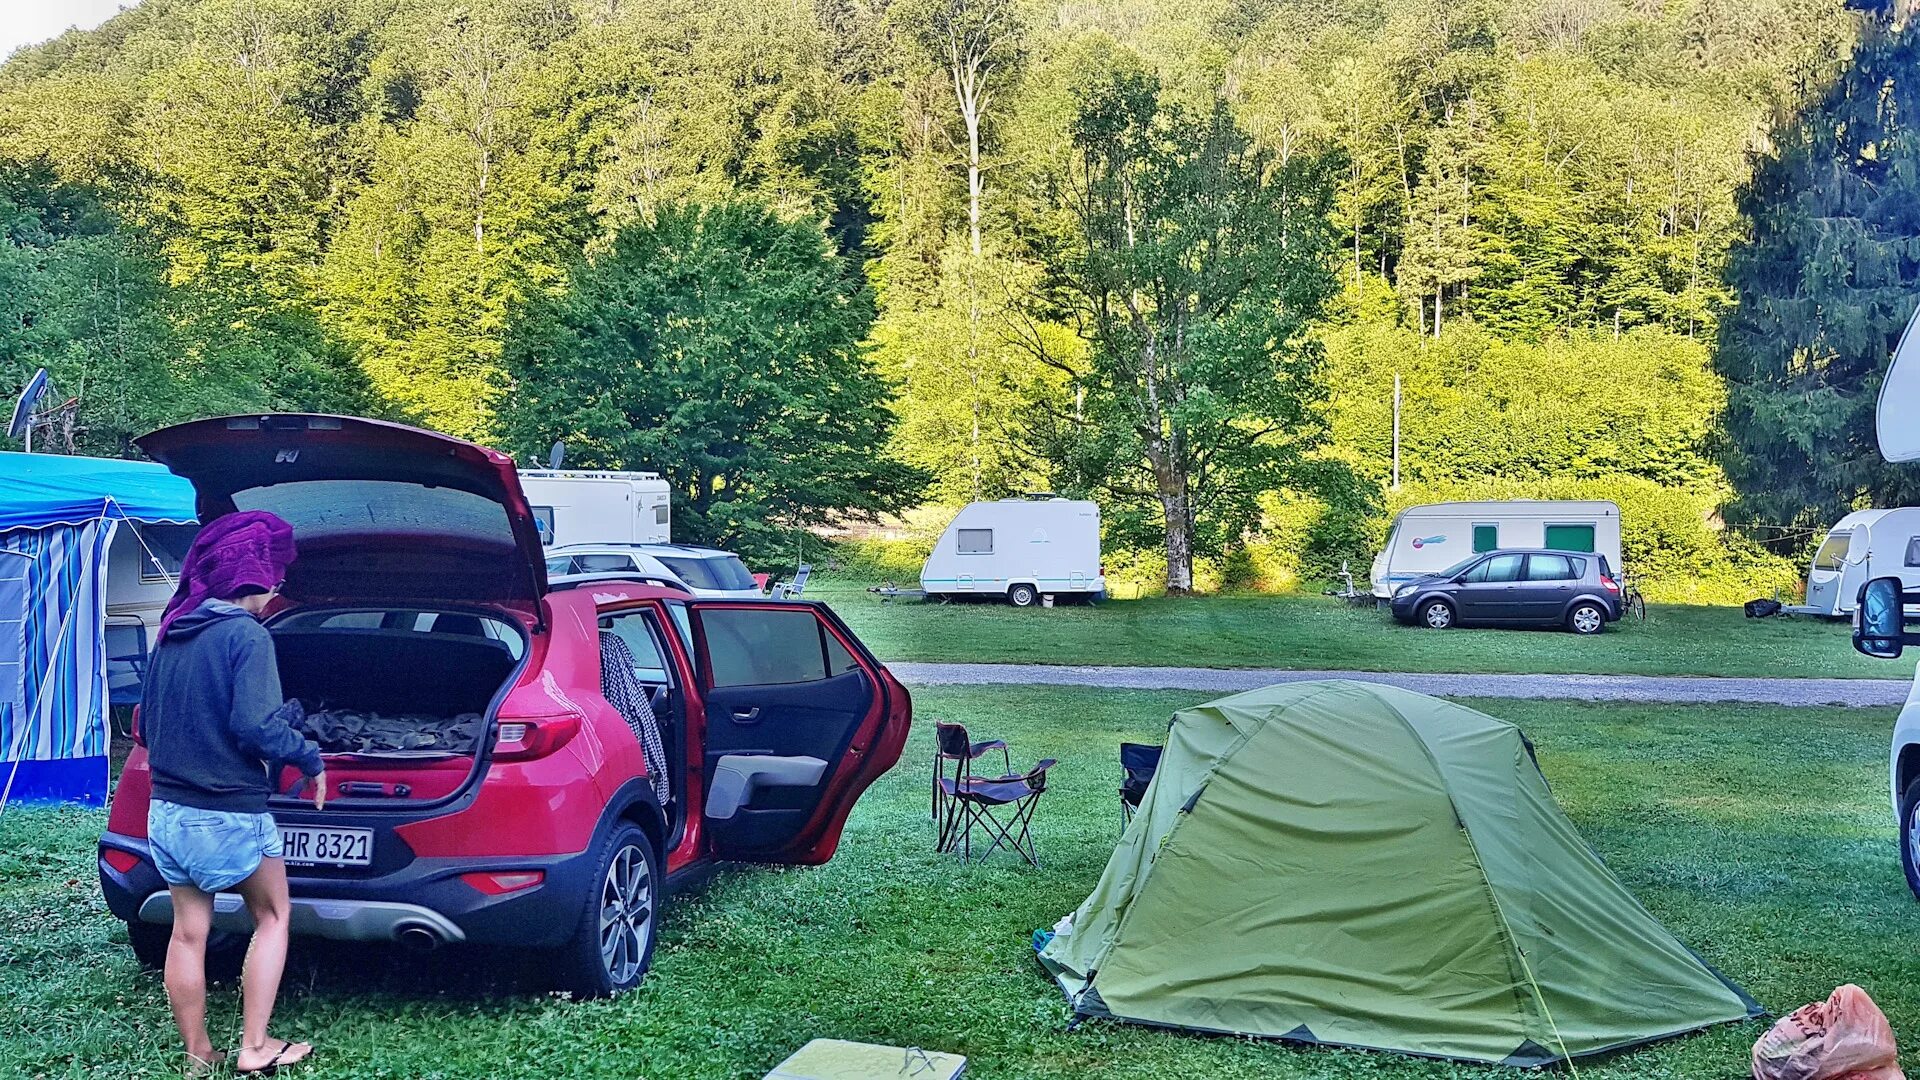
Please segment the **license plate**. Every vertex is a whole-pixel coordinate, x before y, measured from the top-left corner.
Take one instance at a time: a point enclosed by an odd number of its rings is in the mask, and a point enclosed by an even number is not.
[[[285,862],[294,865],[370,866],[372,830],[362,829],[283,825],[281,829]]]

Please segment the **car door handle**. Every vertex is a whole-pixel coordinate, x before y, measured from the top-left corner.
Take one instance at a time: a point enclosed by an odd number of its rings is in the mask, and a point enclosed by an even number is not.
[[[761,713],[761,707],[753,706],[745,709],[735,708],[732,712],[732,717],[736,722],[747,723],[757,722]]]

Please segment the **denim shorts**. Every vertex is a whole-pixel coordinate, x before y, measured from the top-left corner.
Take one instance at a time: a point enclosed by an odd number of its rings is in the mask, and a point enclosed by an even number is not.
[[[277,826],[270,814],[211,811],[154,799],[149,806],[148,835],[150,848],[158,873],[169,886],[192,886],[210,894],[228,890],[253,874],[264,858],[282,856],[282,840]]]

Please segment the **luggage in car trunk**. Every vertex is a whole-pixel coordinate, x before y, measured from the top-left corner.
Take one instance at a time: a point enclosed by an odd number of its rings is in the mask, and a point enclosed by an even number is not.
[[[272,626],[284,693],[304,706],[303,732],[319,745],[328,762],[330,784],[341,783],[349,796],[419,799],[441,798],[459,789],[476,768],[494,706],[518,670],[523,649],[514,631],[503,621],[463,613],[363,612],[297,612]]]

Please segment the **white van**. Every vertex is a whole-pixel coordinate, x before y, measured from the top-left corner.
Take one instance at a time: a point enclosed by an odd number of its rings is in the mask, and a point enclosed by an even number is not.
[[[658,473],[646,472],[553,470],[521,470],[519,475],[544,545],[670,543],[670,486]]]
[[[1603,555],[1614,573],[1622,572],[1620,510],[1612,501],[1566,501],[1510,500],[1502,501],[1434,503],[1408,507],[1395,516],[1384,547],[1372,564],[1372,595],[1388,601],[1396,587],[1417,578],[1439,572],[1475,554],[1502,548],[1548,549],[1591,552]]]
[[[1833,526],[1814,555],[1807,575],[1806,604],[1787,607],[1790,613],[1832,618],[1850,617],[1856,606],[1860,589],[1868,580],[1881,577],[1899,577],[1907,589],[1920,589],[1920,507],[1860,510],[1847,514]]]
[[[1106,589],[1101,562],[1099,509],[1093,502],[1043,496],[973,502],[959,512],[940,537],[922,568],[921,587],[929,599],[974,596],[1002,598],[1017,607],[1030,607],[1046,596],[1102,598]]]

